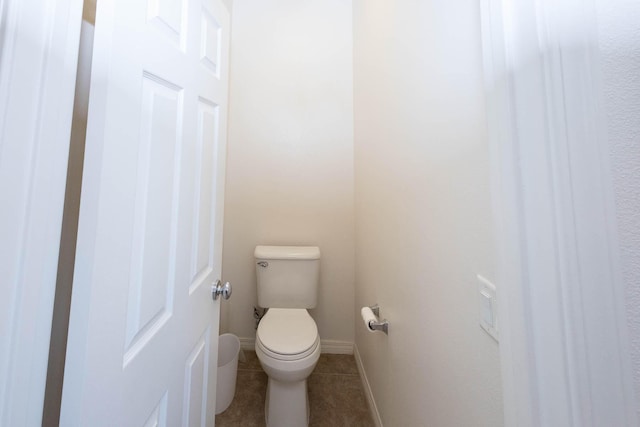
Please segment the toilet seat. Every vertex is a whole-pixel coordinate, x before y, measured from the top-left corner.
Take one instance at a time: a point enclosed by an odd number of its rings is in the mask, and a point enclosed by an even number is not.
[[[316,324],[306,309],[291,309],[271,308],[260,321],[256,336],[256,344],[268,356],[278,360],[297,360],[306,357],[314,352],[318,346],[320,341]]]

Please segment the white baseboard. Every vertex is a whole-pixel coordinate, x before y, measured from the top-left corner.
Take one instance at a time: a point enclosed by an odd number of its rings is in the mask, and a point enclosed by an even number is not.
[[[354,345],[352,342],[333,340],[321,340],[321,353],[328,354],[354,354]],[[241,337],[239,338],[242,350],[247,350],[251,351],[255,349],[255,338]]]
[[[350,342],[341,341],[333,340],[321,340],[321,353],[330,354],[346,354],[350,355],[354,354],[354,343]]]
[[[376,427],[383,427],[382,421],[366,374],[358,349],[356,344],[353,345],[354,351],[354,356],[356,363],[362,382],[365,394],[374,423]]]
[[[240,342],[242,350],[251,351],[255,350],[255,339],[253,338],[239,337]]]

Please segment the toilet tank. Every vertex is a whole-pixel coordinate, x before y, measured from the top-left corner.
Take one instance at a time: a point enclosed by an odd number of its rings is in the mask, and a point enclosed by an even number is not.
[[[319,247],[301,246],[256,246],[254,253],[256,265],[258,306],[265,308],[314,308],[317,303],[317,291],[319,279],[320,251]]]

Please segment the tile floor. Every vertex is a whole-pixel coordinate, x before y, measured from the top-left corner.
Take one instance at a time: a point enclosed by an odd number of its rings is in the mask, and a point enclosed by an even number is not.
[[[342,355],[322,354],[318,363],[308,381],[310,408],[310,426],[343,427],[367,427],[374,426],[369,411],[354,357],[350,355]],[[244,351],[246,361],[239,362],[235,397],[229,408],[224,412],[216,416],[216,427],[265,427],[264,414],[264,404],[267,382],[266,378],[254,351]]]

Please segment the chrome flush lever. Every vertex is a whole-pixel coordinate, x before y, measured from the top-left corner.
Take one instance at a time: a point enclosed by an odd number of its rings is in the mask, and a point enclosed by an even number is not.
[[[213,285],[211,290],[212,294],[212,299],[216,301],[221,294],[224,300],[228,300],[231,296],[232,292],[232,288],[231,284],[227,281],[223,286],[221,280],[217,280],[215,284]]]

